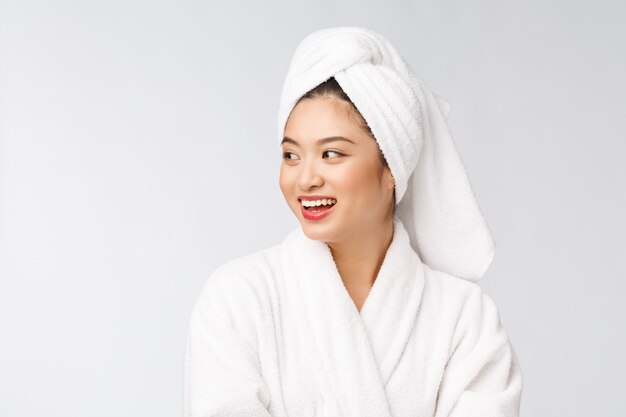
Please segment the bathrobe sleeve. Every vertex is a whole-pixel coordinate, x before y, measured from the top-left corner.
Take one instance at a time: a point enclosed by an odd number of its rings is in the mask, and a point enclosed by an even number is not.
[[[465,303],[456,325],[451,348],[452,352],[446,365],[438,396],[436,417],[518,417],[523,382],[520,366],[514,350],[500,321],[499,314],[495,303],[479,286],[475,285]]]
[[[233,290],[224,291],[223,279],[217,271],[205,284],[193,309],[189,323],[185,345],[183,403],[183,417],[268,417],[269,393],[261,375],[259,358],[253,343],[240,332],[236,325],[232,312]]]

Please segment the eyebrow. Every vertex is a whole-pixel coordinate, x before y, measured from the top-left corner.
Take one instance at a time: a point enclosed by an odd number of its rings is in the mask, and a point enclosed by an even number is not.
[[[330,142],[339,141],[345,141],[350,143],[355,144],[355,142],[345,137],[341,136],[334,136],[330,137],[324,138],[317,140],[317,144],[320,145],[326,144]],[[298,142],[293,139],[289,137],[285,136],[282,141],[281,144],[282,145],[285,143],[291,143],[297,146],[299,146]]]

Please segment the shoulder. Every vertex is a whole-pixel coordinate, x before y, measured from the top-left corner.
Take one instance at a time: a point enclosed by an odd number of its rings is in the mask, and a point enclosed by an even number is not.
[[[449,303],[454,303],[463,304],[479,296],[484,291],[477,283],[464,279],[443,271],[433,269],[424,263],[425,290],[434,295]]]
[[[430,290],[430,294],[431,304],[439,303],[434,308],[443,316],[450,334],[450,352],[463,350],[464,345],[466,350],[471,346],[475,346],[478,342],[485,344],[485,348],[494,349],[504,346],[508,343],[508,337],[501,321],[499,310],[493,298],[485,292],[481,286],[477,283],[460,278],[444,272],[428,269],[426,283]]]
[[[198,300],[199,302],[212,303],[224,314],[234,313],[246,305],[253,305],[259,302],[259,296],[267,292],[277,268],[275,257],[279,245],[274,245],[255,252],[234,258],[215,268],[202,286]]]
[[[234,258],[220,265],[214,270],[206,281],[205,286],[244,285],[254,285],[259,281],[261,277],[271,272],[274,266],[272,260],[273,256],[279,246],[275,245],[255,252]]]
[[[215,268],[204,283],[193,307],[193,314],[208,320],[218,320],[226,323],[241,334],[251,342],[257,341],[259,329],[266,327],[266,320],[271,317],[272,301],[275,296],[275,274],[278,273],[276,258],[278,245],[274,245],[255,252],[232,259]]]
[[[457,333],[461,333],[484,322],[494,326],[500,326],[500,315],[495,301],[478,283],[466,280],[445,272],[432,269],[425,264],[425,289],[428,298],[439,304],[437,308],[448,317],[452,317],[456,325]]]

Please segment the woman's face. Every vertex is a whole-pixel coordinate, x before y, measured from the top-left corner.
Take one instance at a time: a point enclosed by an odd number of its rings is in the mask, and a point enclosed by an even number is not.
[[[304,233],[311,239],[329,242],[335,242],[364,235],[369,228],[378,226],[391,219],[394,182],[390,169],[380,162],[377,142],[359,127],[357,116],[349,104],[332,98],[303,99],[292,111],[286,124],[282,146],[283,157],[280,172],[280,188],[290,208],[301,224]],[[315,212],[304,212],[300,200],[319,196],[337,201],[320,219],[311,219]],[[346,139],[328,139],[339,137]]]

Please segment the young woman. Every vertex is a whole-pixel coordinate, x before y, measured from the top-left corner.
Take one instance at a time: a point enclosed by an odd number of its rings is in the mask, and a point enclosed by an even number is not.
[[[388,41],[371,30],[351,26],[319,30],[306,37],[295,51],[283,89],[279,114],[279,134],[282,157],[279,185],[287,203],[301,224],[279,244],[230,261],[215,270],[204,286],[192,312],[186,343],[183,417],[227,416],[518,417],[523,380],[517,357],[501,323],[495,302],[476,284],[492,260],[495,248],[446,124],[448,102],[429,91]]]

